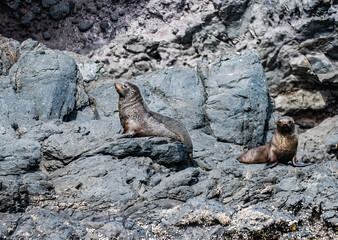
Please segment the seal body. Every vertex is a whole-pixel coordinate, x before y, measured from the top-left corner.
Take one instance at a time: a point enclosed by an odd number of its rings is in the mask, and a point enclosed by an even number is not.
[[[118,105],[120,121],[124,129],[123,134],[138,137],[154,136],[161,137],[167,137],[177,141],[179,141],[187,145],[190,150],[190,158],[192,162],[192,157],[193,145],[189,133],[181,122],[171,118],[152,111],[150,110],[145,102],[139,89],[136,85],[129,82],[115,82],[115,88],[119,95]]]
[[[290,117],[285,116],[281,118],[277,121],[277,130],[268,144],[260,147],[251,149],[239,156],[238,160],[243,163],[253,164],[260,163],[266,163],[266,168],[270,168],[275,166],[279,163],[287,164],[290,160],[293,166],[298,167],[303,167],[309,165],[304,163],[296,163],[296,155],[298,143],[298,134],[295,125],[294,120]]]

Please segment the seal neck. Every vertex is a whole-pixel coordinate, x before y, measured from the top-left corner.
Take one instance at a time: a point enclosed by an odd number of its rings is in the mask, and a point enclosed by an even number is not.
[[[143,107],[146,111],[149,111],[149,109],[144,100],[141,94],[136,94],[128,98],[122,97],[119,98],[121,110],[123,110],[133,107],[131,108],[135,108],[135,106],[139,106]]]

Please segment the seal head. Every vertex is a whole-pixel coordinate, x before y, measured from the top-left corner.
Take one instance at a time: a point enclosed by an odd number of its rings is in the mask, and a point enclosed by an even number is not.
[[[276,124],[277,126],[277,131],[281,133],[283,135],[290,135],[295,132],[295,123],[293,119],[290,117],[286,116],[277,120]]]
[[[131,83],[127,82],[115,82],[114,84],[115,88],[119,95],[120,99],[123,98],[124,100],[128,100],[134,96],[137,95],[141,95],[141,94],[138,87],[135,85]]]

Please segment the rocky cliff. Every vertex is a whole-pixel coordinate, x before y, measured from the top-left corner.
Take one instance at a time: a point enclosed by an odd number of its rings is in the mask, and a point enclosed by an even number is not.
[[[236,158],[246,148],[264,144],[272,135],[279,112],[274,111],[268,95],[268,86],[258,53],[244,51],[240,54],[226,54],[213,62],[201,61],[195,70],[184,67],[174,67],[138,76],[130,80],[139,85],[149,106],[153,110],[182,121],[190,132],[194,146],[194,157],[197,167],[184,167],[187,146],[164,138],[125,138],[119,134],[121,129],[117,108],[117,95],[112,80],[101,64],[71,52],[52,50],[35,41],[28,40],[21,43],[1,36],[0,114],[0,235],[2,239],[239,239],[333,239],[338,226],[337,203],[338,194],[337,167],[337,116],[325,119],[321,124],[300,135],[298,160],[314,163],[303,169],[281,164],[272,169],[264,170],[262,165],[247,165],[239,163]]]
[[[337,15],[338,2],[334,0],[306,0],[300,1],[254,0],[178,0],[118,1],[0,0],[0,239],[220,239],[336,239],[338,225],[338,161],[338,97]],[[196,168],[186,167],[186,145],[163,138],[126,138],[122,136],[117,107],[118,96],[113,83],[127,78],[139,86],[147,103],[152,110],[179,120],[184,123],[193,140]],[[275,129],[275,122],[280,115],[288,115],[294,118],[300,131],[297,160],[313,164],[303,169],[281,164],[272,169],[264,170],[262,165],[244,165],[235,160],[245,149],[262,145],[269,141]]]
[[[110,76],[117,78],[130,78],[148,72],[173,66],[186,66],[195,68],[201,60],[213,61],[227,53],[240,52],[247,50],[254,50],[258,52],[266,75],[269,93],[273,97],[276,109],[284,114],[291,115],[302,129],[312,128],[328,117],[332,117],[338,113],[337,92],[338,81],[337,42],[337,0],[292,0],[288,1],[274,0],[202,0],[144,0],[140,1],[132,0],[125,1],[113,0],[88,1],[80,0],[65,1],[53,0],[32,1],[28,0],[1,0],[0,5],[0,34],[22,41],[30,37],[43,42],[52,48],[69,50],[88,54],[94,61],[103,62]]]

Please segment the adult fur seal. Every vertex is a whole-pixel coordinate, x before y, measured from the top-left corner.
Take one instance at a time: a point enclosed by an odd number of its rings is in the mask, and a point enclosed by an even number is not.
[[[115,88],[119,95],[119,99],[118,104],[120,121],[124,129],[123,134],[139,137],[151,136],[166,137],[170,138],[176,141],[180,141],[189,147],[190,151],[189,157],[190,157],[191,162],[188,164],[193,165],[192,156],[193,147],[190,135],[182,123],[176,120],[157,113],[150,110],[145,102],[139,89],[136,85],[129,82],[115,82]]]
[[[297,163],[296,159],[296,155],[298,143],[298,136],[294,120],[290,117],[284,116],[286,117],[282,117],[276,122],[277,128],[276,132],[268,144],[257,148],[251,149],[239,156],[238,159],[240,162],[250,164],[262,163],[266,163],[265,168],[271,168],[275,166],[279,163],[287,164],[291,160],[293,167],[303,167],[311,164]]]

